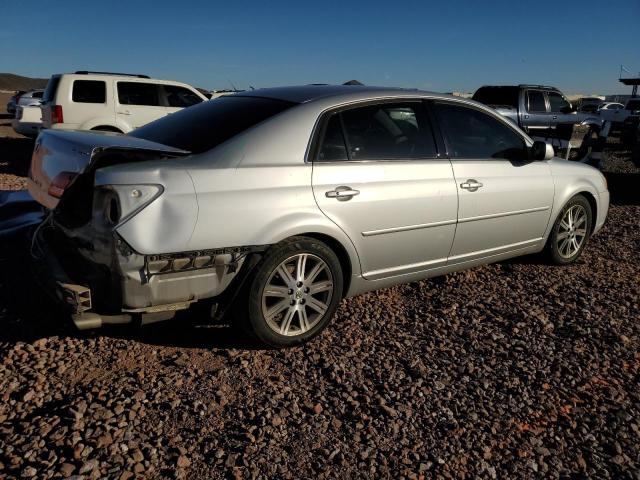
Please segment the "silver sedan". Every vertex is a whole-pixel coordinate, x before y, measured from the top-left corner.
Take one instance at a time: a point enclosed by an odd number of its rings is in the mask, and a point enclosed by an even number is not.
[[[248,334],[271,346],[297,345],[315,336],[328,324],[342,298],[393,285],[415,281],[543,250],[551,262],[562,266],[577,261],[589,239],[604,225],[610,199],[604,177],[595,168],[554,158],[551,146],[534,141],[491,109],[470,100],[421,91],[350,86],[305,86],[248,91],[203,103],[147,125],[127,135],[44,131],[36,143],[29,182],[30,194],[51,211],[34,241],[55,280],[50,288],[69,306],[80,328],[140,318],[143,323],[165,319],[196,302],[212,298],[221,313],[232,313]]]

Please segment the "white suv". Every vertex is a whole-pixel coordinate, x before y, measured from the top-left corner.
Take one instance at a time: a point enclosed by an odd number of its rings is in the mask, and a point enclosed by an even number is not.
[[[71,130],[100,130],[127,133],[136,128],[181,109],[208,100],[205,96],[192,86],[177,82],[153,79],[145,75],[135,75],[100,72],[78,71],[72,74],[57,74],[50,78],[43,96],[42,109],[43,128],[49,128]]]

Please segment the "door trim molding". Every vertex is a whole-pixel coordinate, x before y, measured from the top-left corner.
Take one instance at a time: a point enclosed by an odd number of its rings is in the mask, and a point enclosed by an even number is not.
[[[397,227],[393,227],[384,229],[365,231],[360,234],[365,237],[386,234],[407,231],[422,229],[441,226],[452,225],[457,223],[457,220],[453,219],[454,220],[448,220],[423,224],[410,225]]]
[[[531,213],[546,211],[550,209],[550,206],[545,206],[543,207],[539,207],[521,210],[504,212],[494,214],[490,214],[472,217],[462,218],[458,220],[458,223],[463,223],[495,218],[517,215]]]

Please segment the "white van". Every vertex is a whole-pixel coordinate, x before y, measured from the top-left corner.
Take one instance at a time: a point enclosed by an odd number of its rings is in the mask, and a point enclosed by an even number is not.
[[[192,86],[177,82],[153,79],[145,75],[136,75],[102,72],[78,71],[72,74],[56,74],[50,78],[43,96],[42,105],[42,128],[48,128],[70,130],[100,130],[127,133],[154,120],[184,108],[208,100],[205,96]]]

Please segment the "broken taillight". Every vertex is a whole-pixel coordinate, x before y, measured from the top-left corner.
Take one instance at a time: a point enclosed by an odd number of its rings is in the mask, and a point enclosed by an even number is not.
[[[52,180],[48,190],[48,194],[53,197],[57,198],[61,198],[65,190],[79,174],[76,172],[68,172],[64,171],[60,173]]]
[[[64,121],[63,114],[63,110],[61,105],[52,105],[51,108],[51,123],[54,124],[59,123],[63,123]]]

